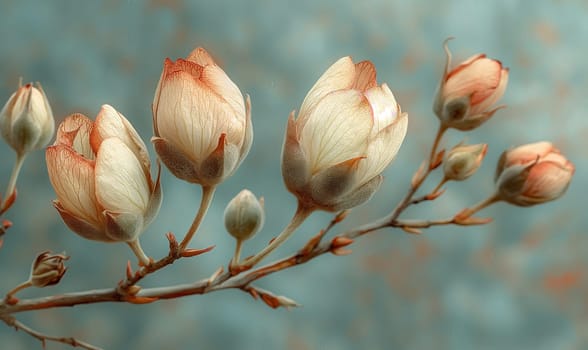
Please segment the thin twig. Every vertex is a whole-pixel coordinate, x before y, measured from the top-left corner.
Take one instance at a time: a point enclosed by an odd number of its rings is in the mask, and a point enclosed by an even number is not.
[[[71,346],[89,350],[102,350],[102,348],[97,347],[72,337],[61,337],[51,336],[44,334],[29,327],[25,325],[11,316],[7,315],[1,315],[0,319],[4,322],[9,326],[15,328],[18,332],[18,330],[22,331],[39,340],[44,349],[47,341],[51,341],[66,344]]]

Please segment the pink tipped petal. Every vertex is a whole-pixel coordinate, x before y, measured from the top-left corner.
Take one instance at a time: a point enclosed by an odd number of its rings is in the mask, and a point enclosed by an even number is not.
[[[150,196],[150,186],[144,174],[142,166],[131,150],[120,140],[116,138],[109,138],[103,141],[97,155],[96,162],[96,195],[98,200],[104,208],[113,211],[120,211],[142,213],[147,209]]]
[[[75,113],[76,114],[69,115],[60,125],[58,129],[55,144],[56,145],[60,144],[72,147],[75,151],[79,153],[87,159],[94,159],[94,153],[92,150],[90,143],[89,134],[93,124],[93,122],[83,114]]]
[[[347,56],[340,59],[327,69],[327,70],[318,80],[308,93],[305,98],[300,109],[299,114],[300,122],[304,124],[308,114],[314,109],[318,102],[328,94],[334,91],[350,88],[353,84],[355,80],[355,66],[350,57]]]
[[[158,130],[161,137],[173,143],[186,154],[200,156],[199,162],[215,149],[221,133],[226,133],[229,142],[241,144],[243,138],[242,125],[240,121],[236,121],[231,113],[232,109],[209,88],[202,83],[191,79],[187,74],[180,72],[169,78],[168,83],[162,88],[158,114]]]
[[[313,174],[343,161],[363,155],[367,147],[366,140],[370,134],[373,125],[372,112],[368,101],[361,93],[355,90],[343,90],[334,92],[326,96],[311,112],[306,123],[300,132],[300,143],[305,153],[309,158]]]
[[[355,64],[355,78],[353,84],[351,88],[356,89],[360,91],[365,91],[374,87],[377,86],[376,75],[376,70],[372,62],[366,60]]]
[[[214,65],[205,67],[202,74],[201,80],[215,92],[220,98],[225,100],[232,108],[234,112],[234,117],[241,121],[245,125],[245,107],[243,95],[239,89],[235,84],[225,73],[220,67]]]
[[[190,61],[202,66],[212,65],[216,65],[213,59],[204,48],[200,47],[199,47],[195,49],[187,56],[186,60]]]
[[[459,74],[465,69],[466,69],[474,62],[481,59],[485,59],[487,55],[483,54],[476,54],[471,56],[467,59],[455,67],[447,71],[446,80],[447,80],[453,76]],[[450,58],[450,54],[448,57]]]
[[[470,96],[470,103],[473,105],[480,103],[490,96],[498,86],[500,81],[502,68],[500,62],[493,60],[484,58],[475,61],[458,73],[451,76],[447,81],[444,88],[447,93],[445,96],[446,100],[462,96]]]
[[[498,101],[504,95],[508,82],[508,69],[502,69],[501,72],[500,81],[497,87],[493,90],[491,94],[482,101],[477,104],[472,106],[472,114],[480,113],[486,111]]]
[[[94,162],[86,159],[75,152],[69,147],[62,145],[48,147],[46,151],[46,159],[49,177],[58,198],[64,210],[96,227],[100,227],[99,220],[97,214],[98,210],[96,204],[94,177]]]

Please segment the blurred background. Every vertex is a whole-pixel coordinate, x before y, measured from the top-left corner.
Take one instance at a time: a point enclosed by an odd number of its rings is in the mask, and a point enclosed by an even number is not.
[[[379,82],[387,82],[410,119],[408,134],[395,162],[385,173],[386,181],[374,200],[356,209],[335,231],[353,227],[387,214],[405,193],[412,175],[428,151],[438,123],[430,107],[445,59],[441,42],[450,35],[456,38],[450,44],[456,62],[482,51],[510,68],[509,86],[502,102],[508,105],[479,129],[467,134],[451,131],[442,144],[448,148],[465,139],[471,143],[489,143],[489,152],[480,171],[466,183],[448,183],[446,193],[436,201],[409,209],[404,218],[442,219],[484,198],[492,191],[495,162],[504,148],[549,139],[576,164],[576,174],[567,194],[559,201],[527,209],[498,204],[481,213],[496,220],[485,227],[435,227],[418,236],[386,229],[357,241],[349,257],[323,256],[307,264],[263,279],[257,285],[296,300],[304,306],[293,310],[274,310],[236,290],[143,305],[96,304],[17,315],[18,319],[47,334],[76,337],[107,349],[455,349],[588,349],[588,218],[585,214],[588,124],[586,120],[588,3],[582,0],[536,1],[402,1],[398,0],[198,1],[181,0],[67,1],[0,0],[0,98],[4,104],[20,80],[41,82],[52,105],[57,122],[76,111],[94,118],[103,103],[111,104],[133,123],[147,144],[152,135],[150,107],[164,58],[184,57],[196,46],[205,46],[244,93],[251,94],[255,137],[251,153],[235,175],[222,185],[192,247],[217,246],[209,255],[180,261],[141,283],[145,287],[187,282],[205,277],[229,260],[235,245],[221,223],[225,204],[245,186],[266,199],[267,218],[264,230],[244,246],[246,256],[258,250],[286,224],[295,209],[295,201],[282,184],[279,161],[284,128],[289,111],[298,109],[308,90],[329,65],[342,56],[351,55],[356,61],[370,59],[377,65]],[[68,273],[59,285],[41,290],[27,290],[18,295],[23,298],[114,286],[124,275],[125,263],[134,257],[126,245],[89,242],[68,231],[51,205],[54,194],[47,177],[43,151],[29,155],[18,184],[19,199],[7,216],[13,222],[0,253],[0,290],[2,294],[28,277],[31,259],[44,249],[71,254]],[[177,180],[163,170],[164,203],[158,217],[141,239],[146,253],[157,258],[167,254],[166,231],[183,236],[200,201],[200,188]],[[293,252],[330,220],[331,215],[316,213],[273,258]],[[0,349],[41,349],[39,341],[0,324]],[[14,159],[12,149],[0,143],[0,186],[4,191]],[[434,175],[424,188],[431,189],[439,179]],[[47,343],[47,349],[67,348],[63,344]]]

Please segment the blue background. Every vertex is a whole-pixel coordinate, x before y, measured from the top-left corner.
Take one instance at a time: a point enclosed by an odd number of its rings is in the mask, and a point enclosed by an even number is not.
[[[243,292],[227,291],[146,305],[99,304],[19,314],[18,319],[48,334],[73,336],[108,349],[218,349],[547,349],[588,349],[588,250],[586,202],[588,125],[586,121],[588,9],[586,1],[396,1],[392,0],[336,1],[190,1],[186,0],[66,1],[1,0],[0,5],[0,98],[5,101],[16,88],[19,79],[42,82],[58,122],[74,111],[94,117],[104,102],[113,105],[134,124],[147,143],[152,134],[150,105],[165,57],[184,57],[196,46],[205,46],[244,92],[251,95],[256,136],[249,156],[235,175],[220,187],[211,210],[192,245],[198,247],[216,244],[216,249],[204,256],[179,262],[142,282],[143,286],[159,286],[202,279],[230,259],[234,243],[221,226],[224,205],[245,186],[266,199],[267,217],[265,229],[246,245],[244,255],[258,250],[287,223],[295,208],[295,201],[282,185],[279,160],[284,127],[290,110],[297,109],[309,88],[329,65],[342,56],[373,60],[378,70],[378,82],[387,82],[410,119],[407,137],[394,164],[386,170],[384,187],[370,203],[356,209],[338,229],[350,228],[388,213],[405,192],[412,175],[429,148],[438,122],[431,112],[431,102],[444,62],[441,43],[449,35],[456,62],[483,51],[512,69],[504,103],[509,105],[481,128],[470,133],[450,132],[443,145],[450,147],[460,141],[491,144],[482,169],[466,183],[450,183],[441,199],[411,208],[404,217],[428,219],[447,217],[490,194],[496,158],[509,146],[551,139],[576,165],[576,174],[567,194],[559,201],[528,209],[499,204],[482,212],[496,220],[487,226],[433,228],[418,236],[387,229],[356,242],[351,257],[324,256],[305,265],[261,280],[258,285],[296,300],[305,306],[294,310],[272,310]],[[29,155],[19,182],[19,199],[7,217],[14,222],[0,251],[0,292],[4,293],[27,277],[32,259],[41,250],[66,251],[71,257],[67,274],[60,284],[48,289],[23,291],[21,298],[114,286],[123,275],[127,259],[134,259],[126,245],[89,242],[68,231],[49,202],[55,197],[47,178],[43,151]],[[144,249],[154,258],[166,255],[165,231],[183,236],[200,201],[200,188],[174,179],[166,169],[163,175],[164,201],[159,216],[142,238]],[[314,214],[274,257],[293,252],[329,221],[329,214]],[[24,334],[0,325],[0,349],[40,349],[40,343]],[[0,185],[5,188],[14,157],[10,147],[0,144]],[[67,347],[49,342],[47,350]],[[438,177],[425,185],[431,189]]]

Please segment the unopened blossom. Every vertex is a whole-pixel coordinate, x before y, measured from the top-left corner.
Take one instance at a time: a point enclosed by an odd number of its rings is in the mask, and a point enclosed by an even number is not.
[[[451,55],[446,43],[445,48],[447,55],[447,60],[443,75],[436,94],[433,109],[445,128],[453,128],[464,131],[471,130],[478,127],[492,116],[500,107],[494,107],[495,103],[503,96],[507,85],[509,72],[508,68],[504,68],[500,61],[488,58],[483,54],[474,55],[451,69]]]
[[[245,240],[251,238],[254,234],[260,230],[263,225],[265,217],[263,206],[263,200],[259,201],[252,192],[246,189],[244,189],[228,203],[224,213],[225,226],[228,232],[237,240]]]
[[[368,61],[354,63],[350,57],[344,57],[332,65],[319,79],[306,96],[296,119],[293,111],[289,117],[282,156],[282,173],[287,188],[307,207],[331,211],[346,209],[359,205],[371,198],[381,183],[382,179],[381,173],[392,161],[397,153],[405,136],[407,127],[407,114],[402,112],[387,84],[378,85],[376,81],[376,72],[372,63]]]
[[[69,259],[69,257],[63,254],[53,254],[49,251],[46,251],[39,254],[32,263],[29,280],[31,285],[38,287],[43,287],[56,284],[61,280],[67,269],[64,265],[64,261]]]
[[[35,88],[31,82],[27,84],[19,87],[17,91],[12,94],[0,113],[0,131],[2,136],[11,147],[15,150],[18,155],[23,155],[30,151],[45,147],[53,136],[55,125],[51,108],[47,98],[40,84],[38,82]]]
[[[233,174],[248,153],[252,142],[253,134],[250,116],[250,99],[245,100],[240,90],[203,48],[197,48],[185,59],[181,58],[174,62],[167,58],[164,63],[163,71],[153,100],[153,116],[154,136],[152,141],[161,160],[175,176],[186,181],[207,186],[214,186]]]
[[[82,114],[69,115],[60,125],[54,145],[47,148],[46,157],[49,177],[57,196],[54,205],[69,228],[83,237],[93,240],[108,242],[114,241],[135,242],[158,212],[162,198],[159,177],[154,181],[150,173],[150,160],[145,145],[135,130],[125,117],[109,105],[103,105],[94,123]]]
[[[568,188],[575,170],[574,165],[559,152],[551,143],[543,141],[524,145],[505,151],[499,160],[496,173],[496,183],[499,197],[512,204],[520,206],[530,206],[554,200],[562,196]]]
[[[482,161],[486,154],[487,150],[487,144],[463,145],[460,144],[452,149],[447,153],[443,162],[443,167],[444,175],[447,180],[460,181],[467,179],[475,173],[482,163]]]

